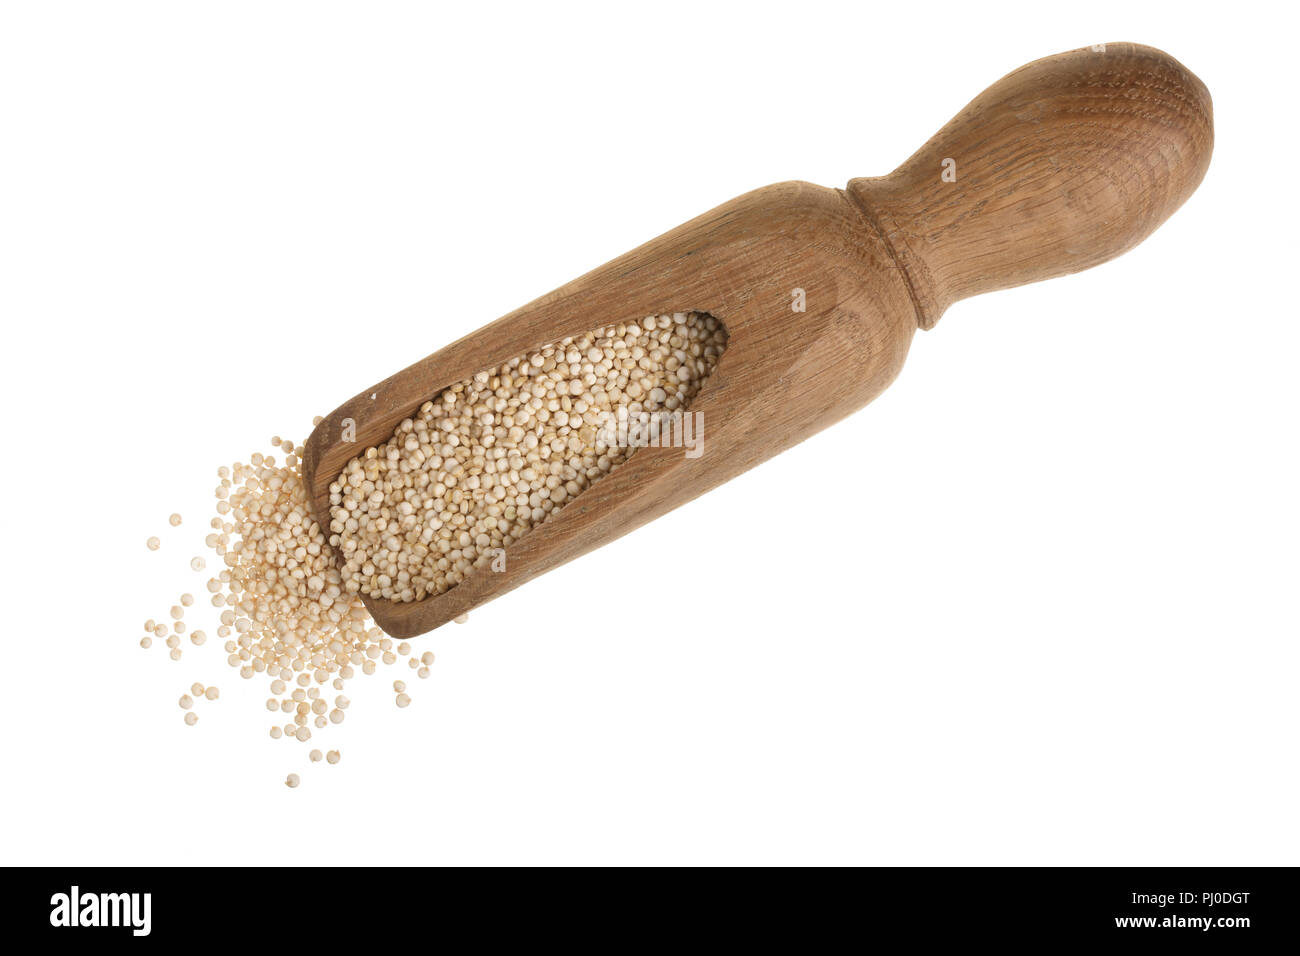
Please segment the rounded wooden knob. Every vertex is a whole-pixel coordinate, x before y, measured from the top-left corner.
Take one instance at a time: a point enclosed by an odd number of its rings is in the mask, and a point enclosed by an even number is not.
[[[1207,171],[1213,144],[1212,101],[1204,84],[1174,58],[1157,49],[1130,43],[1109,43],[1044,58],[1016,70],[985,90],[898,169],[886,177],[852,180],[847,188],[889,243],[912,288],[921,328],[932,327],[948,305],[961,298],[1084,270],[1119,255],[1143,240],[1188,199]]]

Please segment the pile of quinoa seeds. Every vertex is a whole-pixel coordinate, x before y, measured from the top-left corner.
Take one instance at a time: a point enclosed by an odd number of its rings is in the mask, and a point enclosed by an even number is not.
[[[345,720],[349,703],[344,684],[359,672],[372,676],[380,664],[393,665],[402,659],[417,678],[427,678],[435,657],[430,651],[416,656],[407,642],[396,644],[376,626],[357,597],[346,593],[322,532],[311,513],[300,469],[303,448],[277,436],[271,443],[285,452],[283,461],[255,452],[248,461],[217,469],[216,508],[205,543],[222,567],[204,585],[227,662],[243,679],[268,679],[269,736],[306,745],[318,734]],[[163,622],[147,621],[141,647],[150,648],[155,637],[166,642],[171,660],[183,660],[187,613],[196,612],[194,596],[183,593]],[[218,700],[218,688],[195,683],[179,700],[186,725],[198,723],[197,702]],[[310,762],[339,763],[340,751],[309,750]],[[410,703],[403,680],[393,682],[396,705],[404,707]],[[188,630],[188,641],[195,649],[208,643],[205,629]],[[189,560],[192,571],[205,572],[207,561],[198,555]],[[159,551],[162,541],[155,536],[146,541],[150,550]],[[300,776],[291,773],[284,782],[291,787],[299,786]],[[179,527],[183,518],[173,513],[169,524]]]
[[[727,342],[726,328],[714,316],[698,312],[679,312],[608,327],[554,343],[449,387],[398,426],[391,440],[353,459],[331,486],[329,544],[344,556],[344,591],[406,603],[447,591],[626,459],[636,449],[618,446],[600,426],[611,417],[646,417],[685,410],[715,366]]]
[[[216,510],[205,542],[220,569],[209,573],[204,556],[190,557],[190,569],[203,575],[210,612],[197,607],[193,594],[183,594],[160,621],[146,620],[141,648],[161,641],[174,661],[207,644],[210,629],[242,679],[266,679],[270,738],[309,746],[309,762],[339,763],[340,751],[315,749],[315,737],[346,720],[346,681],[401,662],[417,680],[429,677],[433,652],[414,653],[409,642],[395,643],[376,626],[359,599],[361,594],[408,602],[446,591],[629,457],[635,448],[617,446],[599,426],[602,417],[670,413],[687,408],[727,345],[725,327],[709,314],[690,312],[654,316],[563,340],[447,388],[398,427],[390,440],[351,461],[331,487],[331,524],[326,535],[313,516],[301,472],[302,448],[289,439],[271,438],[284,457],[260,454],[217,470]],[[217,686],[193,683],[178,698],[184,722],[192,727],[220,695]],[[394,704],[403,709],[412,703],[406,682],[393,680]],[[202,611],[214,620],[190,630],[185,617]],[[145,542],[151,551],[166,550],[157,535]],[[300,774],[288,773],[285,785],[299,787]],[[341,571],[333,558],[332,548],[345,556]],[[182,515],[172,514],[169,525],[181,526]]]

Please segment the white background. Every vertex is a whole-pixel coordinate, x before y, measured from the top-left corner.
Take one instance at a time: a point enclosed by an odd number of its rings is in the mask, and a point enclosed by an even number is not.
[[[1297,864],[1297,374],[1294,76],[1281,5],[1102,4],[752,4],[534,4],[8,3],[0,16],[0,288],[7,446],[0,527],[6,598],[0,861],[50,864],[833,863]],[[983,88],[1023,62],[1083,45],[1121,39],[1163,47],[1201,76],[1215,97],[1217,151],[1200,192],[1137,251],[1083,274],[962,302],[915,342],[904,374],[872,407],[671,515],[416,642],[439,660],[405,712],[392,706],[393,670],[352,681],[349,721],[312,741],[344,752],[339,766],[307,765],[305,745],[269,739],[265,681],[240,681],[214,639],[178,664],[137,646],[142,624],[207,579],[188,570],[211,515],[215,468],[263,449],[272,433],[304,438],[311,418],[421,356],[740,192],[786,178],[832,185],[891,170]],[[220,684],[223,696],[189,729],[175,700],[193,680]]]

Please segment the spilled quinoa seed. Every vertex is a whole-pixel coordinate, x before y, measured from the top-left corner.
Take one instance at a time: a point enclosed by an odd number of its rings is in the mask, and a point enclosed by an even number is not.
[[[344,590],[405,603],[446,592],[627,459],[635,448],[618,444],[602,426],[613,416],[648,416],[685,411],[715,367],[728,341],[724,324],[708,313],[679,312],[603,327],[582,336],[566,338],[446,388],[398,426],[390,440],[351,460],[330,487],[331,518],[328,543],[343,556]]]
[[[270,695],[265,708],[275,715],[269,733],[273,739],[307,743],[327,727],[343,723],[350,701],[341,691],[358,672],[367,675],[397,660],[394,642],[375,625],[357,595],[347,592],[322,530],[312,515],[300,469],[303,448],[278,436],[274,444],[285,453],[282,462],[273,455],[253,454],[249,460],[217,469],[216,508],[205,543],[222,569],[207,580],[204,590],[212,611],[203,610],[192,594],[186,592],[166,613],[172,625],[146,620],[140,646],[149,649],[155,637],[165,638],[173,660],[181,660],[180,638],[187,614],[215,614],[216,622],[211,628],[222,645],[226,663],[246,679],[268,679]],[[218,701],[218,687],[196,682],[178,699],[187,725],[197,724],[196,704]],[[195,629],[190,638],[195,647],[205,645],[209,631]],[[187,563],[193,571],[204,571],[208,562],[195,557]],[[300,776],[290,773],[285,782],[296,788]],[[339,762],[335,749],[328,763]]]
[[[171,622],[147,620],[141,648],[163,638],[173,660],[181,660],[187,613],[217,615],[217,624],[191,631],[191,645],[202,648],[214,632],[230,665],[245,679],[267,679],[271,739],[305,743],[347,717],[346,681],[404,659],[417,678],[428,678],[433,652],[415,655],[409,642],[396,643],[375,626],[360,595],[408,601],[443,592],[576,497],[633,454],[602,427],[608,416],[644,416],[685,411],[715,367],[726,345],[726,328],[708,313],[688,312],[653,316],[562,340],[447,388],[399,426],[392,439],[350,462],[331,487],[331,525],[323,530],[314,517],[300,469],[304,448],[277,436],[271,441],[284,457],[255,453],[247,461],[217,468],[216,512],[205,540],[220,569],[205,582],[209,613],[187,592],[167,611]],[[198,723],[197,705],[218,699],[217,687],[196,683],[179,700],[186,724]],[[395,706],[406,709],[413,701],[403,680],[393,682]],[[306,750],[309,763],[338,763],[339,751]],[[194,572],[205,572],[208,562],[197,555],[187,562]],[[296,789],[301,777],[290,772],[284,783]],[[334,561],[331,548],[342,555],[342,568]]]

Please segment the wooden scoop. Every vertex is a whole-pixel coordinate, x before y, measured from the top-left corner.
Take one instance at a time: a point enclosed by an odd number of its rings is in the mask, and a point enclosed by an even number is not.
[[[657,314],[696,310],[717,316],[729,331],[728,347],[688,410],[702,414],[702,454],[689,458],[682,447],[639,447],[627,460],[509,546],[503,571],[480,566],[445,593],[416,602],[364,601],[377,623],[392,636],[409,637],[427,631],[580,555],[600,547],[796,444],[873,400],[899,373],[916,328],[931,329],[948,306],[961,298],[1084,270],[1130,250],[1183,204],[1203,178],[1212,152],[1212,102],[1204,85],[1171,56],[1150,47],[1118,43],[1066,52],[1025,65],[987,89],[888,177],[852,179],[843,191],[795,181],[768,186],[725,203],[442,349],[349,400],[320,423],[306,443],[303,472],[321,528],[330,525],[329,486],[351,458],[390,438],[395,428],[446,387],[563,338]]]

